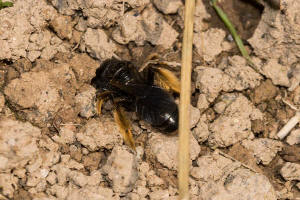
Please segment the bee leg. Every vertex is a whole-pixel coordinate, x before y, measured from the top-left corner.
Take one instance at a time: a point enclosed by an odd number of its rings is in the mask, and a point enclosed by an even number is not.
[[[120,105],[116,104],[115,103],[115,108],[113,114],[114,114],[114,118],[119,127],[120,131],[123,136],[125,143],[131,147],[134,151],[136,149],[135,146],[135,144],[131,130],[131,124],[129,120],[126,117],[122,107]]]
[[[96,95],[96,100],[97,98],[96,104],[96,108],[98,116],[99,115],[101,115],[102,104],[109,98],[109,95],[113,92],[107,91],[100,93]]]
[[[160,67],[152,67],[152,68],[154,71],[154,82],[159,86],[166,89],[167,90],[171,90],[176,93],[180,94],[180,82],[178,78],[176,77],[174,73],[167,69]]]

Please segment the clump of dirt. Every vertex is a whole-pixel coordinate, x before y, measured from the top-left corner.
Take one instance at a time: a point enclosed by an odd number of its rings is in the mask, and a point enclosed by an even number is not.
[[[177,165],[178,137],[164,135],[138,119],[134,113],[126,112],[126,116],[132,121],[132,128],[137,147],[135,151],[126,146],[112,115],[113,105],[109,102],[104,103],[101,116],[96,115],[96,89],[89,84],[96,70],[104,60],[113,57],[132,61],[138,68],[143,65],[148,55],[154,52],[159,55],[158,60],[166,63],[178,76],[180,69],[181,41],[183,31],[184,1],[139,0],[107,1],[14,0],[14,7],[0,9],[0,199],[152,199],[178,199],[177,180]],[[197,0],[195,10],[193,76],[190,134],[190,199],[295,199],[300,197],[300,147],[300,128],[298,124],[286,139],[280,140],[275,136],[300,107],[299,22],[300,1],[295,0],[281,0],[280,10],[263,1],[226,0],[218,2],[232,21],[243,40],[248,40],[247,46],[253,61],[258,68],[254,70],[239,53],[229,33],[210,5],[208,0]]]

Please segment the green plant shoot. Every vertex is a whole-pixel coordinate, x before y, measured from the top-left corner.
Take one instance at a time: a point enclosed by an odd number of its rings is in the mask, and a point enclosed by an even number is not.
[[[219,0],[211,0],[211,4],[212,6],[215,10],[230,32],[234,39],[242,55],[248,62],[253,68],[254,64],[251,60],[249,55],[241,39],[237,33],[237,32],[233,25],[227,16],[220,7],[216,5],[216,2]]]
[[[0,9],[2,9],[8,7],[12,7],[13,5],[13,3],[11,2],[6,2],[8,1],[2,2],[2,0],[0,0]]]

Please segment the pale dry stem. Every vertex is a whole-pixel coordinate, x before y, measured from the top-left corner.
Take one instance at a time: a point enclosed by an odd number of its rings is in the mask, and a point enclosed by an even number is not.
[[[181,92],[180,96],[179,119],[179,136],[178,169],[178,176],[179,198],[181,200],[189,200],[189,165],[190,161],[189,156],[189,149],[190,117],[189,108],[190,104],[191,88],[191,80],[192,58],[193,30],[193,26],[195,5],[195,0],[186,0],[185,3],[184,34],[183,37],[182,62],[181,75]]]

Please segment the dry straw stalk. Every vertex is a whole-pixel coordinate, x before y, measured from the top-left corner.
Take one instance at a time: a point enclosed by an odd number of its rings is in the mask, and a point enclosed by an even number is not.
[[[184,33],[183,37],[182,56],[181,79],[181,86],[179,114],[179,145],[178,162],[179,160],[178,169],[178,176],[179,198],[181,200],[189,200],[189,165],[190,161],[189,156],[189,145],[190,123],[190,113],[189,113],[191,90],[191,81],[192,59],[193,30],[194,15],[195,5],[195,0],[186,0],[185,3]]]

